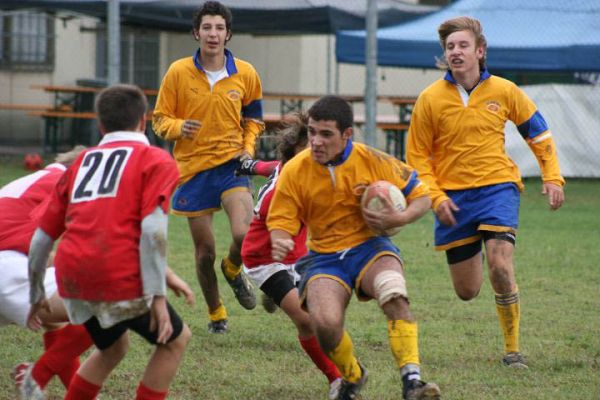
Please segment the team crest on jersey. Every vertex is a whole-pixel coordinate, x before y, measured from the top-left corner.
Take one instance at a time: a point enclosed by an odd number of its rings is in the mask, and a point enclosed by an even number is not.
[[[227,96],[230,100],[234,101],[238,101],[241,97],[241,93],[236,90],[231,90],[227,92]]]
[[[367,182],[363,183],[358,183],[354,186],[352,190],[354,195],[358,198],[360,198],[366,189],[369,184],[370,183]]]
[[[499,102],[495,101],[491,100],[493,101],[489,101],[486,103],[486,107],[490,112],[497,113],[500,111],[501,106]]]

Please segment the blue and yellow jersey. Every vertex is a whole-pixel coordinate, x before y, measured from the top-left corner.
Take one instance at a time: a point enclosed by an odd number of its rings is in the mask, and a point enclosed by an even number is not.
[[[376,235],[365,223],[361,213],[360,200],[366,186],[378,180],[390,181],[400,188],[409,202],[416,198],[428,195],[427,186],[418,180],[416,172],[410,167],[390,155],[362,144],[349,140],[341,162],[330,166],[323,165],[313,160],[310,149],[306,149],[285,164],[277,183],[275,194],[268,212],[267,223],[269,231],[280,229],[294,236],[298,234],[303,221],[307,227],[309,235],[308,248],[321,254],[339,251],[353,247]]]
[[[545,120],[529,97],[513,83],[484,71],[478,85],[469,94],[455,82],[450,73],[424,90],[417,100],[412,114],[408,138],[407,162],[419,171],[420,178],[429,185],[433,209],[448,198],[443,191],[450,190],[461,190],[514,181],[522,191],[523,186],[518,168],[505,152],[505,125],[508,119],[515,123],[521,135],[527,142],[539,163],[544,181],[564,185],[564,180],[561,175],[554,142]]]
[[[153,115],[153,130],[161,137],[167,140],[175,140],[174,153],[181,174],[180,183],[186,182],[199,172],[218,166],[230,160],[244,150],[253,155],[255,150],[255,140],[265,127],[262,121],[262,90],[259,76],[251,64],[233,57],[230,51],[225,50],[226,60],[225,65],[228,77],[216,82],[212,89],[204,71],[198,61],[199,49],[195,56],[177,60],[170,67],[162,81]],[[194,139],[181,138],[181,127],[186,119],[199,120],[203,125]]]

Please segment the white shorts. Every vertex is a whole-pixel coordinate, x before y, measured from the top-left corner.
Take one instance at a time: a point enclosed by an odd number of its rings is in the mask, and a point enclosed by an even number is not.
[[[29,297],[28,258],[25,254],[14,251],[0,251],[0,326],[11,324],[16,324],[25,328],[28,313],[30,308]],[[47,298],[51,297],[57,290],[54,267],[46,269],[44,284]]]
[[[251,268],[246,268],[246,272],[247,274],[259,288],[272,276],[276,273],[280,271],[287,271],[290,275],[293,281],[294,285],[296,285],[300,278],[300,276],[295,270],[295,264],[271,263],[273,264],[269,264],[261,265]]]

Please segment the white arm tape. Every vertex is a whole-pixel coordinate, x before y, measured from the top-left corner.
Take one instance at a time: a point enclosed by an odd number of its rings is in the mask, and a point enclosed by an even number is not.
[[[141,224],[140,251],[140,263],[144,295],[166,295],[166,269],[167,233],[168,217],[159,206],[154,211],[143,219]]]

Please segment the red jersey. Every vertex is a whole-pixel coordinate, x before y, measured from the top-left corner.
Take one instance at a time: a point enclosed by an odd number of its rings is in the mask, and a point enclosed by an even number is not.
[[[8,184],[0,189],[0,250],[13,250],[28,255],[30,242],[38,222],[35,218],[35,214],[39,214],[36,209],[43,208],[45,204],[44,200],[48,200],[50,193],[66,169],[62,164],[54,163],[41,170],[18,179]]]
[[[169,154],[163,150],[149,145],[147,139],[143,134],[131,132],[114,132],[104,136],[98,147],[85,150],[68,169],[56,186],[50,203],[40,223],[40,228],[56,241],[62,234],[55,258],[56,276],[60,297],[93,301],[117,301],[134,299],[143,296],[140,265],[139,246],[142,220],[159,206],[168,214],[170,198],[179,177],[175,162]]]
[[[275,192],[275,187],[281,166],[278,165],[266,184],[260,188],[257,203],[254,209],[254,216],[243,242],[241,252],[242,260],[245,266],[250,269],[257,266],[275,263],[271,255],[271,245],[270,234],[267,228],[266,223],[267,215],[271,201]],[[302,256],[306,254],[307,250],[306,244],[307,232],[306,227],[303,225],[297,235],[293,237],[295,245],[293,250],[289,252],[285,259],[279,262],[285,264],[293,264]]]

